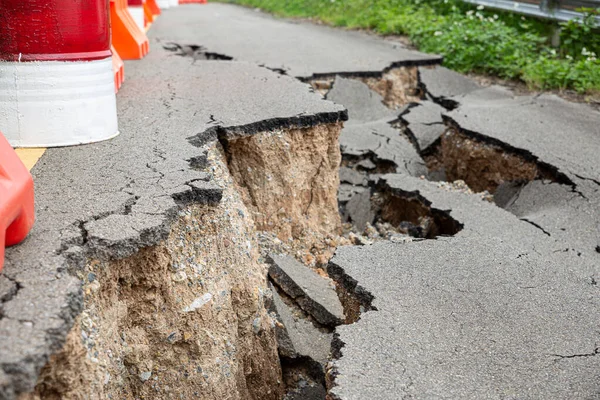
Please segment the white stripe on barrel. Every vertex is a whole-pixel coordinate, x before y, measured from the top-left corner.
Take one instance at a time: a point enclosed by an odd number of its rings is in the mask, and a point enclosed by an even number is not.
[[[1,0],[0,15],[0,74],[0,129],[13,147],[47,147],[73,145],[101,141],[118,135],[115,87],[110,38],[109,2],[105,0],[87,0],[83,1],[63,0]]]
[[[88,61],[56,61],[0,62],[0,129],[13,147],[45,147],[74,145],[102,141],[118,135],[118,129],[112,57],[100,60]]]

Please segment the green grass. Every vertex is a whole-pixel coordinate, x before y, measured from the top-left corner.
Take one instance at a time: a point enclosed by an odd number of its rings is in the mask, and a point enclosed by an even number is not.
[[[593,18],[588,17],[583,23],[575,22],[564,24],[561,34],[561,46],[555,49],[548,44],[553,23],[473,6],[456,0],[219,0],[224,2],[240,4],[259,8],[283,16],[292,17],[315,18],[336,26],[371,29],[381,34],[396,34],[408,36],[416,47],[425,52],[444,55],[444,65],[459,72],[473,72],[490,74],[503,78],[521,80],[536,89],[570,89],[582,93],[600,93],[600,61],[595,57],[600,51],[600,34],[594,33]],[[589,16],[598,10],[587,10]]]

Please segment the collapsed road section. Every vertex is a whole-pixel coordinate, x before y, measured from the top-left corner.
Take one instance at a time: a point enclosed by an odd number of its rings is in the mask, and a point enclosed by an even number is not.
[[[33,172],[38,186],[39,221],[27,242],[10,250],[0,281],[0,398],[69,398],[345,399],[380,398],[589,398],[597,395],[598,345],[598,206],[598,113],[551,96],[516,97],[502,87],[485,88],[436,64],[441,58],[407,50],[399,44],[358,33],[282,21],[245,9],[211,3],[201,9],[183,6],[165,13],[150,34],[156,49],[143,61],[128,65],[128,84],[118,95],[122,135],[112,141],[78,148],[49,150]]]
[[[195,62],[156,50],[143,61],[129,66],[128,85],[118,94],[122,134],[114,140],[83,147],[49,150],[33,171],[37,183],[38,222],[27,242],[9,251],[1,284],[0,330],[1,398],[13,398],[29,391],[32,398],[169,398],[175,394],[185,397],[222,398],[234,392],[237,398],[280,398],[283,389],[272,321],[264,304],[268,291],[265,265],[260,258],[254,223],[255,213],[270,213],[260,201],[244,204],[244,197],[263,195],[260,191],[242,193],[235,180],[244,178],[248,189],[251,174],[232,174],[237,141],[287,139],[290,146],[303,146],[307,157],[298,170],[266,171],[275,174],[271,186],[294,183],[284,174],[295,174],[294,188],[296,200],[287,211],[291,217],[314,207],[333,210],[330,230],[340,226],[336,200],[339,157],[337,136],[346,114],[342,107],[322,100],[300,82],[249,64],[211,61]],[[302,233],[328,215],[315,212],[315,222],[291,220],[287,232]],[[277,151],[260,159],[284,166]],[[288,160],[286,168],[297,164],[293,157]],[[257,223],[270,224],[266,218]]]
[[[598,233],[598,113],[584,105],[577,105],[549,95],[519,97],[500,87],[485,88],[448,69],[423,67],[432,60],[421,59],[417,81],[408,78],[406,85],[374,84],[367,79],[370,73],[380,78],[393,68],[404,68],[404,77],[414,76],[406,70],[419,63],[418,59],[402,63],[338,42],[325,51],[326,40],[296,40],[306,28],[303,24],[285,24],[262,14],[215,4],[201,25],[187,24],[178,40],[190,40],[190,30],[207,39],[202,41],[208,48],[275,69],[311,83],[316,91],[349,109],[349,119],[341,133],[342,164],[339,198],[343,220],[354,224],[355,242],[364,246],[340,247],[327,269],[357,313],[365,312],[355,324],[336,326],[332,351],[333,362],[327,368],[328,397],[334,399],[428,397],[457,398],[505,397],[542,398],[594,397],[599,389],[591,378],[598,367],[597,335],[592,320],[597,319]],[[455,227],[430,240],[407,240],[384,228],[378,209],[381,197],[400,194],[405,210],[407,200],[415,200],[426,209],[439,211]],[[244,50],[230,38],[220,41],[213,34],[226,26],[218,22],[226,18],[240,23],[229,27],[249,39],[270,32],[278,32]],[[421,215],[403,223],[400,230],[421,238],[431,221]],[[395,97],[412,103],[406,108],[384,89],[394,87],[403,89]],[[359,57],[368,62],[350,67],[338,63]],[[316,31],[329,31],[320,27],[304,36],[313,39]],[[380,41],[374,48],[393,44]]]

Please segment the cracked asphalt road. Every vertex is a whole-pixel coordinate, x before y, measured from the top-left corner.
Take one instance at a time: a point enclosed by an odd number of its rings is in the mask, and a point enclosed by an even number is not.
[[[480,196],[454,192],[443,186],[415,177],[423,171],[407,168],[382,178],[388,186],[420,195],[464,225],[456,236],[402,243],[383,243],[339,249],[331,264],[358,282],[359,289],[374,297],[375,310],[364,313],[357,323],[335,329],[341,357],[333,362],[335,377],[330,393],[340,399],[387,398],[597,398],[600,393],[598,343],[600,255],[596,249],[600,244],[600,162],[600,114],[584,105],[576,105],[551,96],[517,98],[503,88],[483,88],[445,69],[419,68],[429,98],[452,111],[433,105],[422,115],[402,115],[408,122],[432,127],[444,118],[485,140],[515,149],[555,168],[570,180],[571,185],[538,181],[527,183],[505,210],[482,200]],[[163,238],[179,204],[219,201],[220,191],[197,167],[205,164],[205,145],[221,135],[245,135],[268,129],[346,120],[344,106],[325,101],[293,77],[376,75],[393,66],[438,64],[441,59],[405,49],[401,45],[361,33],[275,19],[254,11],[216,3],[201,7],[185,6],[166,11],[149,32],[153,49],[145,60],[127,63],[127,81],[118,96],[121,135],[112,141],[79,147],[48,150],[34,170],[38,209],[36,226],[25,244],[9,249],[0,282],[0,398],[11,399],[32,389],[41,367],[61,345],[82,305],[81,282],[71,274],[88,256],[123,257]],[[234,61],[195,61],[161,49],[168,42],[203,45],[208,51],[232,57]],[[374,110],[371,94],[350,107],[357,115]],[[405,148],[397,165],[418,162],[419,149]],[[422,146],[432,146],[440,132],[425,133]],[[388,128],[387,110],[379,110],[381,118],[359,122],[381,122]],[[364,139],[358,135],[348,141],[350,147]]]
[[[77,147],[49,149],[32,171],[36,185],[37,221],[28,239],[21,245],[8,249],[5,267],[0,281],[0,398],[13,398],[18,393],[31,390],[41,367],[45,364],[50,354],[60,347],[82,305],[81,283],[68,272],[75,271],[84,264],[87,256],[121,258],[164,239],[178,206],[182,204],[214,202],[220,200],[220,189],[210,182],[210,176],[191,167],[203,163],[206,150],[203,144],[216,140],[218,135],[252,134],[258,131],[293,126],[311,126],[319,122],[333,122],[346,119],[344,107],[323,100],[303,83],[248,63],[201,61],[194,63],[156,47],[150,55],[140,62],[128,63],[128,83],[118,94],[118,109],[121,135],[110,141]]]

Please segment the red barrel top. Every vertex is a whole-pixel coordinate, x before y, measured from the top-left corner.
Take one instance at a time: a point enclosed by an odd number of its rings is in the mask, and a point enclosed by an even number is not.
[[[0,60],[11,61],[36,61],[57,60],[70,61],[103,59],[111,56],[110,41],[109,2],[104,0],[0,0]]]

